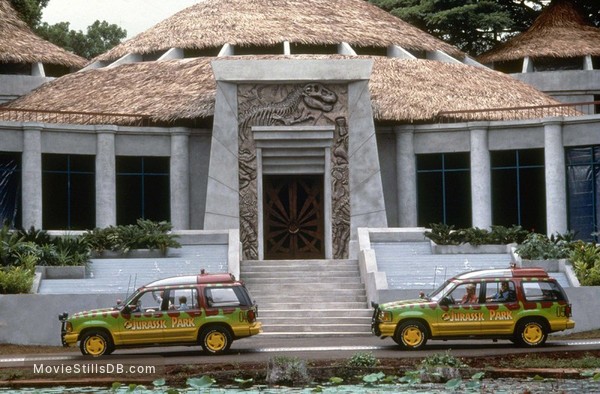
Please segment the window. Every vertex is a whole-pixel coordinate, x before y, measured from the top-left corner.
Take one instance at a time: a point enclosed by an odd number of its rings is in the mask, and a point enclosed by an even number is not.
[[[452,291],[451,295],[453,300],[455,304],[466,305],[479,303],[479,298],[480,288],[479,284],[475,283],[464,283],[459,285]]]
[[[426,227],[431,223],[443,223],[453,225],[457,227],[470,227],[472,222],[471,209],[470,164],[470,157],[468,153],[446,153],[442,154],[431,154],[417,155],[417,182],[418,204],[418,222],[420,226]]]
[[[205,289],[205,294],[208,306],[217,308],[220,307],[236,307],[242,305],[248,305],[242,293],[241,288],[237,287],[210,287]]]
[[[171,305],[169,309],[180,310],[197,309],[199,308],[198,304],[197,289],[195,288],[174,289],[170,290],[169,296]]]
[[[513,225],[519,225],[528,230],[533,230],[540,233],[546,233],[546,209],[544,155],[543,149],[531,149],[525,150],[495,151],[491,152],[492,193],[492,219],[494,224],[509,227]]]
[[[20,196],[21,184],[21,165],[20,154],[16,153],[0,153],[0,224],[7,222],[10,227],[15,228],[21,226],[21,200]]]
[[[516,301],[516,293],[515,286],[514,282],[510,281],[502,281],[498,282],[488,282],[486,285],[486,302],[512,302]]]
[[[557,283],[553,282],[523,282],[523,289],[526,301],[563,301],[565,298],[560,288]]]
[[[95,227],[95,157],[90,155],[75,155],[43,154],[42,159],[42,188],[43,210],[42,217],[44,229],[67,229],[80,230],[91,229]]]
[[[600,210],[598,209],[600,202],[600,195],[599,191],[600,183],[600,146],[571,148],[566,150],[567,179],[569,228],[575,232],[577,238],[588,241],[594,240],[594,234],[599,231],[600,217]]]
[[[116,169],[117,217],[117,225],[135,224],[139,218],[157,221],[170,220],[170,202],[169,157],[127,157],[121,156],[116,158]]]

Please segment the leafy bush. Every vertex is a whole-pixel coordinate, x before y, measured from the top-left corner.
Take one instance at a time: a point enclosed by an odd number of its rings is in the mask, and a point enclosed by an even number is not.
[[[568,258],[570,251],[569,243],[564,236],[557,236],[550,239],[545,235],[537,233],[530,233],[524,242],[516,248],[516,253],[518,253],[521,258],[531,260],[543,260]]]
[[[295,357],[277,356],[268,360],[267,382],[270,384],[278,384],[291,386],[308,384],[311,380],[309,375],[307,366],[305,361]]]
[[[170,233],[172,226],[169,222],[164,221],[158,222],[143,219],[139,219],[135,225],[112,226],[102,229],[95,229],[84,233],[83,237],[88,246],[98,254],[105,250],[117,251],[122,253],[126,253],[135,249],[158,249],[165,254],[169,247],[177,248],[181,246],[176,240],[177,236]]]
[[[529,233],[520,226],[505,227],[497,225],[491,226],[491,230],[481,229],[476,227],[472,228],[455,229],[453,225],[448,225],[441,223],[430,223],[431,231],[426,231],[424,235],[439,245],[458,245],[468,243],[473,245],[494,244],[499,244],[522,243],[526,238]]]
[[[359,368],[371,368],[376,366],[379,364],[379,360],[370,352],[359,352],[352,355],[350,359],[347,360],[346,365],[350,367]]]
[[[571,245],[571,251],[569,257],[576,275],[581,285],[588,286],[595,286],[600,285],[600,248],[594,243],[586,243],[582,241],[577,241]]]
[[[14,266],[12,267],[0,268],[0,294],[16,294],[29,293],[30,290],[33,283],[34,275],[34,270],[28,267]]]
[[[432,229],[424,233],[425,236],[430,239],[434,242],[439,245],[457,245],[461,244],[460,237],[454,230],[454,226],[441,223],[432,223],[428,226]]]

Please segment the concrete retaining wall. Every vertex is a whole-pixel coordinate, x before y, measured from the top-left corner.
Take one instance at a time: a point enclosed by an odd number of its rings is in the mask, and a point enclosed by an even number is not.
[[[18,295],[0,295],[0,343],[7,343],[29,345],[61,345],[60,338],[60,323],[58,319],[59,314],[66,311],[70,314],[80,311],[115,306],[117,298],[124,299],[125,294],[114,294],[64,295],[20,294]]]

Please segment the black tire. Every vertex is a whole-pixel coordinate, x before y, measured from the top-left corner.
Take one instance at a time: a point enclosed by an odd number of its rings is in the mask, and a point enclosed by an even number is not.
[[[212,355],[221,354],[229,349],[233,341],[232,335],[227,328],[219,326],[213,326],[205,328],[201,332],[199,338],[200,343],[204,351]]]
[[[415,320],[409,320],[400,324],[397,329],[393,338],[395,342],[405,349],[410,350],[419,350],[423,348],[427,342],[428,336],[428,331],[424,324]]]
[[[538,347],[544,345],[548,336],[548,331],[544,323],[535,319],[527,319],[519,322],[516,326],[513,339],[516,344],[522,347]]]
[[[110,355],[114,350],[114,345],[111,337],[103,331],[99,330],[92,330],[94,331],[89,331],[84,334],[80,341],[80,350],[83,355],[89,355],[97,357],[104,355]]]

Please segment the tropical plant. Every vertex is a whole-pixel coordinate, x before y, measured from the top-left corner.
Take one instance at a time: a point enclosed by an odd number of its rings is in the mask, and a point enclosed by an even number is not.
[[[530,233],[524,242],[516,248],[516,252],[521,258],[531,260],[542,260],[567,258],[570,252],[569,243],[559,236],[553,238],[552,240],[545,235],[537,233]]]
[[[581,285],[588,286],[593,286],[600,285],[600,247],[594,243],[586,243],[582,241],[576,241],[571,246],[571,251],[569,257],[576,275]]]
[[[30,290],[33,283],[34,275],[33,269],[29,267],[19,266],[14,266],[12,267],[0,268],[0,294],[16,294],[29,293]]]
[[[360,352],[353,354],[346,362],[347,367],[361,368],[371,368],[379,365],[379,360],[374,356],[372,352]]]
[[[460,237],[454,230],[454,226],[441,223],[430,223],[429,226],[431,230],[424,233],[425,236],[430,239],[434,242],[439,245],[458,245],[461,243],[459,239]]]
[[[489,240],[490,244],[508,244],[515,243],[520,244],[524,242],[529,232],[518,225],[514,225],[510,227],[507,227],[499,225],[492,225],[491,230],[489,236]]]
[[[311,381],[306,363],[306,361],[296,357],[280,356],[276,356],[268,360],[267,382],[270,384],[278,384],[290,386],[301,385],[309,383]]]

